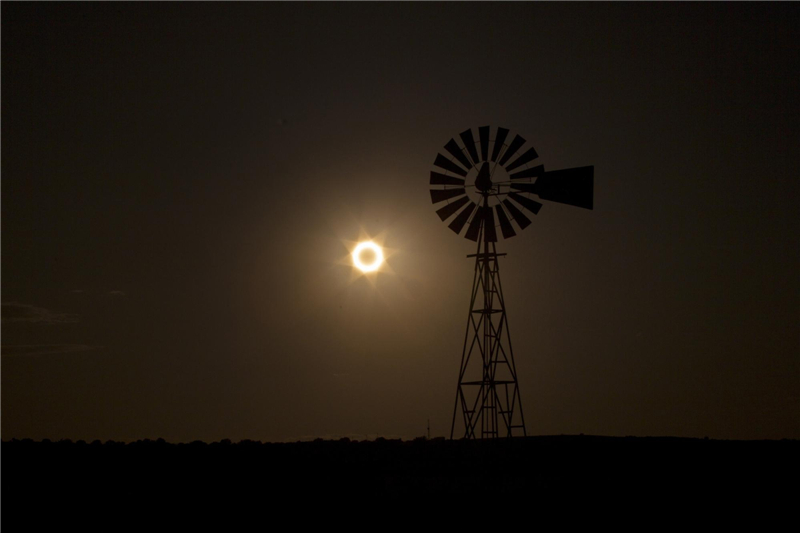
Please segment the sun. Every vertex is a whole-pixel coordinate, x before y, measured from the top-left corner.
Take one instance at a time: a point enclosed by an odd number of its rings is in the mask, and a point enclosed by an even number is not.
[[[378,269],[382,264],[384,259],[383,252],[380,246],[371,241],[366,241],[358,244],[352,252],[353,263],[357,268],[363,272],[372,272]]]

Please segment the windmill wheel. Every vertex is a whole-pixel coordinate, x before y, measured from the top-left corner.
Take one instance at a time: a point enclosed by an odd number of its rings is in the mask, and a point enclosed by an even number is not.
[[[465,238],[477,242],[482,229],[488,242],[498,241],[497,226],[505,240],[517,234],[512,220],[521,231],[532,223],[524,211],[537,215],[543,205],[530,197],[536,195],[540,199],[589,209],[593,209],[593,166],[551,171],[545,171],[542,164],[532,165],[539,156],[533,146],[525,148],[526,140],[517,133],[508,144],[509,129],[498,127],[492,138],[490,125],[478,128],[478,140],[474,136],[471,128],[460,133],[461,145],[453,137],[444,146],[447,156],[438,153],[433,164],[436,169],[430,172],[431,198],[433,204],[447,203],[436,211],[443,223],[454,217],[447,226],[458,235],[466,228]]]

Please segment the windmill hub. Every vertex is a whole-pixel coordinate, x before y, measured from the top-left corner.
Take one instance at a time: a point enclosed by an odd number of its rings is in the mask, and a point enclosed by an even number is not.
[[[497,195],[498,189],[498,183],[507,183],[509,180],[508,173],[500,166],[489,162],[486,166],[488,171],[488,177],[480,175],[483,165],[478,165],[469,170],[465,179],[465,189],[467,198],[477,205],[482,205],[486,196],[488,199],[488,205],[493,208],[499,201],[502,197]]]
[[[483,162],[476,178],[475,185],[478,190],[482,192],[490,192],[492,189],[492,181],[490,173],[491,171],[489,162]]]
[[[593,166],[545,172],[544,165],[533,163],[539,156],[533,146],[523,149],[526,140],[518,134],[508,143],[509,129],[497,128],[493,135],[489,125],[478,129],[479,137],[476,141],[471,128],[460,134],[461,145],[453,138],[443,147],[448,155],[437,154],[430,177],[432,203],[445,205],[437,209],[437,215],[459,236],[466,227],[465,237],[478,243],[476,253],[467,257],[476,259],[466,337],[463,347],[451,433],[453,438],[459,411],[465,438],[492,438],[526,433],[515,365],[499,272],[499,258],[506,255],[496,251],[496,241],[513,237],[531,224],[530,215],[537,215],[544,205],[534,198],[593,210]]]

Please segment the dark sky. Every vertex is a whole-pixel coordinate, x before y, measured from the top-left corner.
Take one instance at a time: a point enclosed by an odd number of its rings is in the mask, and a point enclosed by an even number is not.
[[[472,243],[449,232],[430,205],[428,175],[435,155],[450,138],[465,129],[489,124],[519,131],[534,145],[547,169],[595,165],[595,211],[548,203],[523,234],[501,244],[503,281],[529,434],[664,435],[729,438],[800,438],[800,250],[798,246],[799,6],[788,4],[226,4],[2,3],[2,438],[288,440],[311,437],[420,436],[429,417],[433,435],[448,434],[472,278]],[[371,277],[357,276],[345,256],[361,235],[382,239],[389,251],[387,270]]]

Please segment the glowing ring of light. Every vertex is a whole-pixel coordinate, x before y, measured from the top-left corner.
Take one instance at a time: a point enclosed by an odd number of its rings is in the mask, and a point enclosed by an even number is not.
[[[352,254],[354,265],[364,272],[369,272],[377,270],[383,261],[383,254],[381,248],[372,242],[362,242],[357,245]],[[370,250],[375,254],[375,258],[373,262],[369,264],[364,264],[360,259],[360,253],[366,249]]]

